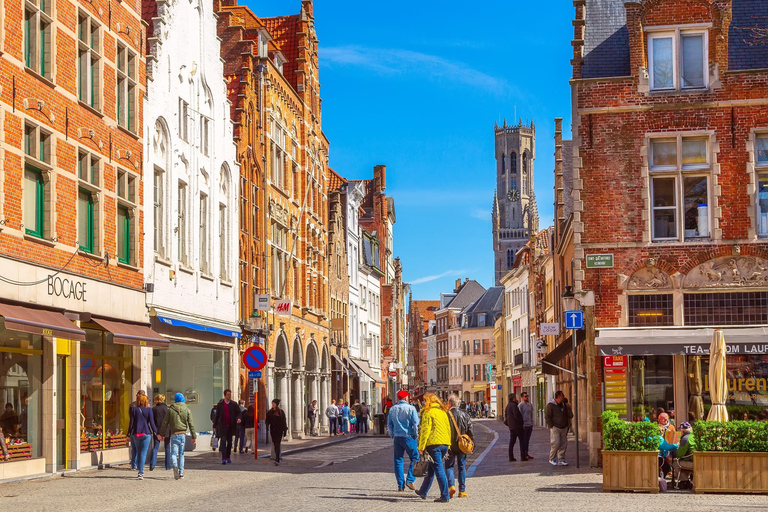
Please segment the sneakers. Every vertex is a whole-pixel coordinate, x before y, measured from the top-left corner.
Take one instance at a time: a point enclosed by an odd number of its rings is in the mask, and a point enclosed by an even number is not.
[[[183,473],[182,475],[181,473],[179,476],[179,479],[183,479],[184,477]]]
[[[229,457],[227,460],[226,458],[226,463],[229,464],[233,463],[232,462],[232,461]]]
[[[144,475],[142,474],[138,474],[137,479],[140,480],[144,480]]]
[[[450,499],[451,497],[452,499],[456,492],[456,490],[455,486],[450,486],[449,489],[449,495]]]
[[[416,491],[416,489],[413,483],[407,483],[404,485],[410,489]]]
[[[459,498],[464,498],[468,497],[467,493],[465,492],[459,492],[458,497]]]
[[[549,461],[550,465],[555,466],[559,465],[558,464],[556,460],[551,460]]]
[[[177,480],[180,478],[180,472],[178,467],[174,467],[173,470],[174,475],[174,479]]]
[[[561,459],[558,463],[559,466],[567,466],[569,465],[566,461],[562,460]]]
[[[220,464],[225,465],[227,464],[227,460],[226,459],[222,459],[222,463]]]

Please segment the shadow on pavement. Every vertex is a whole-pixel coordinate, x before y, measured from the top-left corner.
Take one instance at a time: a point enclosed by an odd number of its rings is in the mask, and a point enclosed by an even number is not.
[[[574,484],[564,484],[553,486],[540,487],[535,490],[538,492],[574,492],[589,493],[602,492],[602,483],[576,483]]]

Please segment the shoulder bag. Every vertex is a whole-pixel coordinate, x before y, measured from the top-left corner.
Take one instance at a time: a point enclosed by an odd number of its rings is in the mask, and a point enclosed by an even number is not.
[[[473,453],[474,449],[474,441],[466,434],[462,434],[452,413],[448,410],[448,414],[451,419],[456,430],[458,436],[458,440],[457,444],[461,452],[465,454],[469,454]]]
[[[430,462],[434,462],[430,455],[425,451],[422,457],[414,464],[413,475],[415,477],[422,477],[426,476]]]

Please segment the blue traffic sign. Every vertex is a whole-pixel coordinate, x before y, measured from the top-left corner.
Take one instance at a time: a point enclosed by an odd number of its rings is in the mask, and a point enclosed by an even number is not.
[[[584,328],[583,311],[577,310],[573,310],[569,311],[565,311],[564,314],[565,321],[564,322],[565,328],[575,330]]]
[[[243,356],[243,363],[248,369],[253,371],[260,370],[267,364],[267,355],[264,349],[258,346],[253,346],[246,350]]]
[[[262,377],[262,372],[260,371],[249,371],[248,374],[248,378],[253,379],[258,379]]]

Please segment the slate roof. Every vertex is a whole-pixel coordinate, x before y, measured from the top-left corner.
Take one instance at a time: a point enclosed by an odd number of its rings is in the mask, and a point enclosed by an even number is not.
[[[768,30],[768,0],[733,0],[732,9],[732,19],[729,31],[729,70],[768,69],[768,41],[757,41],[755,29],[763,29]]]
[[[296,71],[298,55],[299,29],[300,15],[291,15],[278,17],[264,18],[261,19],[277,46],[279,47],[287,61],[283,67],[283,74],[287,81],[297,90],[298,85]]]
[[[491,287],[478,299],[467,307],[463,312],[466,313],[494,312],[501,312],[502,307],[504,288],[500,286],[498,287]]]
[[[468,280],[461,285],[456,295],[446,306],[446,307],[458,309],[462,309],[478,299],[487,290],[475,280]]]

